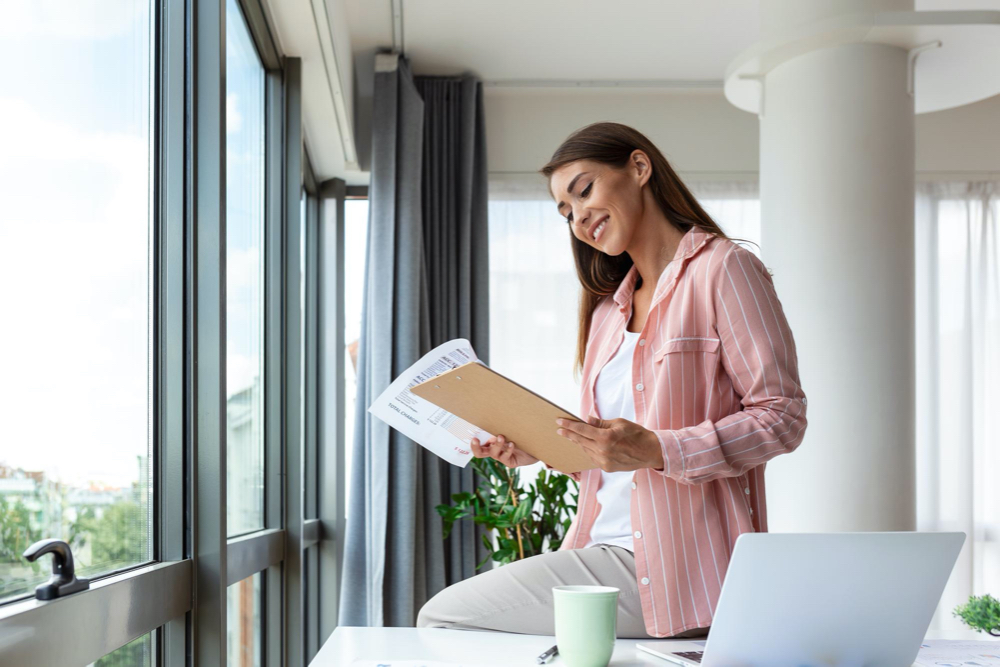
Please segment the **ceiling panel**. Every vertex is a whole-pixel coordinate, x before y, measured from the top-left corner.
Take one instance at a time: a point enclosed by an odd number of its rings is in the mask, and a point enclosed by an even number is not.
[[[403,0],[403,47],[417,74],[452,74],[470,70],[486,81],[518,79],[612,80],[632,79],[721,80],[728,62],[756,40],[759,32],[757,0],[512,0],[491,3],[483,0]],[[392,46],[391,0],[346,0],[354,52]]]

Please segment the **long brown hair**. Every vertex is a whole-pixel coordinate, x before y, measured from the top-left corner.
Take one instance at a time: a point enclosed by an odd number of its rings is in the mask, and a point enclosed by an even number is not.
[[[638,149],[646,153],[652,164],[651,175],[647,183],[653,197],[666,217],[678,230],[685,232],[695,227],[721,238],[728,238],[720,227],[705,211],[677,175],[661,152],[646,136],[629,126],[612,122],[598,122],[586,126],[572,133],[557,149],[548,163],[538,171],[548,179],[559,168],[575,161],[585,159],[608,165],[620,169],[628,165],[632,152]],[[575,370],[580,372],[584,362],[592,314],[602,298],[614,294],[634,263],[627,253],[610,256],[577,239],[570,228],[570,236],[578,277],[582,286],[579,317],[577,356]]]

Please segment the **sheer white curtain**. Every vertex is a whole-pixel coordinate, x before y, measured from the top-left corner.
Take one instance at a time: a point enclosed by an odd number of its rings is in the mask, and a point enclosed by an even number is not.
[[[490,366],[573,413],[578,411],[580,385],[573,373],[577,339],[579,290],[571,249],[567,224],[556,210],[543,178],[497,176],[490,180],[489,226],[490,232]],[[755,183],[708,182],[687,184],[728,235],[760,243],[759,191]],[[525,471],[526,482],[534,477],[533,471]]]
[[[938,531],[964,530],[968,537],[931,625],[931,636],[969,638],[978,636],[952,616],[952,609],[973,594],[1000,594],[1000,484],[996,483],[1000,464],[1000,432],[995,411],[1000,400],[1000,268],[998,234],[1000,183],[918,183],[916,234],[917,525],[919,530]]]
[[[687,186],[698,199],[707,212],[722,228],[728,237],[754,242],[755,245],[748,245],[748,249],[760,255],[759,247],[761,243],[759,187],[756,182],[706,181],[686,181]]]

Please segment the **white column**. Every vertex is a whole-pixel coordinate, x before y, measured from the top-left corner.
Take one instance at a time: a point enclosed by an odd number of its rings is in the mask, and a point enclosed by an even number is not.
[[[810,51],[782,63],[765,75],[760,147],[762,257],[773,271],[776,288],[795,336],[802,384],[808,398],[808,427],[803,444],[793,454],[770,461],[767,471],[767,495],[770,531],[823,531],[915,530],[914,459],[914,104],[907,92],[907,51],[883,44],[851,43]]]

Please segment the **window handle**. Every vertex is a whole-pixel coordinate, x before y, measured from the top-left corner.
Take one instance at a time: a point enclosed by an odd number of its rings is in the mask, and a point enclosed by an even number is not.
[[[76,579],[74,561],[70,546],[64,541],[56,539],[45,539],[34,543],[23,553],[23,557],[31,562],[46,554],[53,554],[52,575],[48,582],[38,585],[35,590],[35,598],[41,600],[49,600],[69,595],[76,592],[89,589],[89,579]]]

